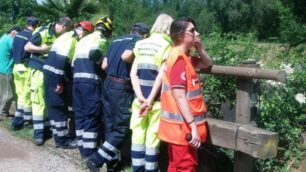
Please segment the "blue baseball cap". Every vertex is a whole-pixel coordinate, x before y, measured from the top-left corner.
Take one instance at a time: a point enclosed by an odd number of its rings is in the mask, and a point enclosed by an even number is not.
[[[132,27],[132,30],[135,30],[141,33],[142,34],[148,34],[149,32],[149,28],[145,23],[141,22],[139,22],[135,23]]]
[[[28,25],[32,25],[30,26],[36,27],[39,23],[39,19],[38,18],[34,16],[31,16],[26,19],[26,24]]]

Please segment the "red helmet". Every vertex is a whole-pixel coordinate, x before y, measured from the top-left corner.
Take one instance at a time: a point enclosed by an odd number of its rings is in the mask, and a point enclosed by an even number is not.
[[[78,24],[80,26],[85,30],[91,32],[93,31],[94,27],[90,21],[83,21]]]

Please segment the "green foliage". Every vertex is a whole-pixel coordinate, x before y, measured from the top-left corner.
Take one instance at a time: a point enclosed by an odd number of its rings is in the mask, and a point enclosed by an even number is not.
[[[256,44],[256,40],[254,34],[239,35],[229,34],[221,34],[213,33],[203,38],[205,47],[208,52],[213,59],[215,64],[222,65],[237,66],[243,61],[248,59],[259,60],[260,54],[260,50]],[[229,102],[233,106],[235,105],[236,93],[236,78],[232,77],[226,77],[210,75],[205,75],[205,79],[203,75],[200,77],[205,80],[204,93],[206,102],[210,111],[214,117],[219,118],[223,118],[223,114],[220,114],[220,110],[221,104],[225,102]]]
[[[299,46],[288,51],[287,46],[282,47],[278,45],[279,49],[272,49],[278,52],[274,59],[268,59],[262,68],[274,68],[279,69],[279,66],[283,66],[282,69],[287,70],[287,73],[294,72],[288,76],[286,83],[282,83],[260,80],[260,105],[259,103],[260,112],[257,121],[258,127],[279,133],[279,145],[278,154],[276,158],[269,160],[257,160],[257,169],[260,171],[287,171],[290,167],[294,166],[298,167],[303,157],[306,150],[302,145],[302,132],[306,130],[306,103],[300,104],[295,98],[296,94],[301,92],[305,97],[306,89],[306,75],[305,66],[300,64],[306,64],[305,56],[306,54],[305,46]],[[250,59],[260,60],[264,55],[270,51],[267,47],[257,43],[254,34],[241,35],[233,34],[221,34],[213,33],[203,38],[205,48],[215,61],[215,64],[237,66],[243,60]],[[213,117],[221,119],[224,117],[220,112],[221,103],[228,102],[234,107],[236,96],[236,79],[218,76],[208,75],[201,75],[201,79],[205,81],[204,92],[204,97],[206,101],[208,109],[212,114]],[[231,151],[225,150],[232,159]]]
[[[25,20],[28,16],[35,15],[32,10],[32,8],[36,3],[36,1],[34,0],[2,0],[0,4],[0,24],[1,22],[0,30],[0,34],[2,34],[8,31],[13,25],[17,25],[21,27],[23,27],[25,22]]]
[[[301,58],[302,53],[299,48],[293,49],[289,52],[284,51],[281,55],[288,60],[286,61],[294,68],[294,72],[287,77],[287,81],[283,84],[279,84],[272,82],[262,82],[261,107],[260,117],[258,119],[258,126],[279,133],[279,146],[277,158],[270,160],[261,160],[257,162],[261,171],[278,171],[286,167],[291,159],[296,159],[296,163],[302,159],[305,148],[301,147],[302,140],[301,133],[306,130],[306,104],[298,102],[295,97],[298,93],[305,96],[306,90],[306,72],[303,65],[301,65],[301,59],[305,65],[305,59]],[[281,65],[279,64],[275,64],[272,66]]]
[[[87,19],[91,17],[91,15],[96,13],[100,10],[99,5],[96,1],[86,0],[46,0],[41,3],[35,7],[36,10],[42,14],[43,14],[54,21],[60,17],[63,16],[67,16],[77,21]]]

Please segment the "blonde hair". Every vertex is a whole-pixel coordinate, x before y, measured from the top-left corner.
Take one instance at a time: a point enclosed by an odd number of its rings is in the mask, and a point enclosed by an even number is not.
[[[170,33],[170,28],[172,21],[173,23],[173,18],[170,16],[166,14],[160,14],[156,19],[151,29],[150,33],[159,33],[169,35]]]

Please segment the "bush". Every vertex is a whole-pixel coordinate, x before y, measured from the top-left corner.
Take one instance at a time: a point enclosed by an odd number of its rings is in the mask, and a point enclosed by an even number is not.
[[[302,64],[305,64],[305,60],[300,58],[302,52],[298,49],[294,49],[289,52],[285,51],[281,53],[282,58],[286,58],[288,65],[280,64],[274,64],[274,65],[279,65],[288,73],[287,81],[283,84],[272,82],[262,82],[261,86],[262,86],[261,90],[263,90],[261,96],[260,114],[257,123],[260,127],[279,133],[279,144],[278,155],[275,159],[269,160],[258,160],[258,168],[262,171],[278,171],[288,166],[288,162],[294,158],[298,163],[302,158],[304,149],[302,145],[302,138],[301,136],[302,132],[306,130],[306,104],[305,100],[306,86],[306,73],[304,66],[300,65],[302,60],[304,61]],[[298,57],[297,54],[300,54]]]
[[[289,51],[279,45],[277,54],[274,58],[266,61],[263,68],[274,68],[286,70],[289,74],[285,83],[281,83],[270,81],[260,80],[260,104],[257,105],[259,109],[259,115],[257,118],[257,123],[258,127],[279,133],[279,145],[278,154],[276,158],[269,160],[258,160],[256,166],[259,171],[280,171],[286,169],[290,160],[295,159],[295,165],[299,166],[299,163],[302,158],[305,145],[303,149],[301,133],[306,130],[306,104],[305,100],[306,88],[306,74],[305,67],[299,64],[306,64],[305,55],[305,47],[300,47],[294,48]],[[235,35],[231,34],[223,35],[213,33],[204,38],[205,46],[207,51],[213,58],[216,65],[226,65],[237,66],[242,60],[251,59],[259,60],[266,55],[270,50],[262,44],[258,44],[253,34],[243,35]],[[202,81],[205,82],[204,91],[204,96],[209,110],[214,118],[223,119],[223,114],[220,114],[221,103],[228,102],[234,107],[236,96],[236,81],[234,77],[225,77],[210,75],[201,76]],[[231,151],[226,151],[229,156]]]

